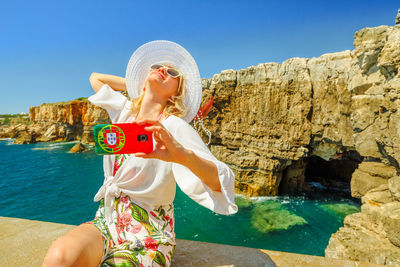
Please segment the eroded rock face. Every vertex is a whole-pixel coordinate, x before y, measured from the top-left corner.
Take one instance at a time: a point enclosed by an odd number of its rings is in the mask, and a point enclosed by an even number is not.
[[[355,50],[322,55],[313,59],[293,58],[281,63],[267,63],[241,70],[226,70],[203,82],[205,100],[211,95],[215,97],[213,110],[205,121],[205,125],[213,132],[213,136],[211,149],[216,156],[229,164],[236,173],[236,187],[239,192],[253,196],[278,193],[278,186],[283,182],[288,190],[294,192],[305,187],[301,175],[294,181],[284,182],[283,174],[293,163],[311,156],[317,156],[326,160],[332,160],[347,152],[356,151],[361,157],[399,171],[400,149],[400,120],[398,111],[400,104],[400,78],[398,74],[400,63],[400,27],[381,26],[374,28],[365,28],[355,34]],[[359,170],[352,186],[353,196],[360,197],[369,190],[387,181],[390,177],[373,176]],[[364,184],[363,180],[368,180],[369,186]]]
[[[215,108],[204,124],[213,131],[212,150],[215,155],[229,164],[236,173],[236,188],[238,192],[252,195],[277,194],[279,185],[286,191],[293,192],[304,188],[304,170],[309,156],[317,156],[326,160],[333,160],[351,152],[357,152],[363,161],[352,175],[351,184],[352,197],[366,198],[361,213],[350,215],[345,222],[345,227],[333,235],[325,256],[352,259],[400,266],[399,235],[396,229],[400,229],[397,213],[398,197],[398,183],[400,152],[400,27],[381,26],[374,28],[365,28],[355,34],[354,50],[322,55],[318,58],[306,59],[294,58],[281,63],[268,63],[237,71],[227,70],[203,82],[206,98],[212,94],[215,98]]]
[[[375,28],[366,28],[356,33],[354,42],[355,48],[351,67],[349,73],[349,89],[352,94],[350,121],[353,129],[356,151],[362,155],[366,161],[362,162],[352,176],[351,189],[353,197],[361,197],[362,201],[361,212],[347,216],[342,227],[336,233],[332,235],[325,251],[325,256],[337,258],[349,258],[381,264],[400,266],[400,207],[399,196],[400,192],[399,179],[399,157],[400,139],[399,114],[400,78],[398,73],[400,65],[400,28],[383,26]]]
[[[82,152],[87,150],[87,148],[80,142],[79,142],[73,146],[70,150],[70,152],[75,153],[77,153]]]
[[[211,151],[218,157],[229,163],[236,173],[238,190],[249,195],[276,195],[278,191],[278,186],[282,178],[282,172],[291,162],[304,156],[310,140],[311,125],[307,118],[311,105],[311,95],[312,87],[307,68],[307,59],[298,59],[294,58],[280,64],[275,63],[263,64],[243,70],[236,71],[226,70],[210,79],[203,81],[206,100],[210,94],[215,96],[214,107],[205,123],[208,129],[213,132]]]
[[[0,131],[0,137],[5,138],[15,138],[15,143],[22,144],[39,142],[80,140],[84,143],[94,143],[92,129],[93,125],[105,123],[109,123],[108,115],[106,111],[93,105],[86,100],[74,100],[72,101],[63,103],[43,104],[40,106],[30,108],[30,124],[26,124],[11,125],[6,127],[2,127]]]
[[[363,261],[394,266],[400,266],[400,201],[393,201],[394,197],[389,190],[387,184],[382,185],[368,192],[362,199],[363,204],[361,208],[361,213],[352,214],[346,217],[344,221],[344,226],[331,236],[329,243],[325,251],[325,256],[328,257],[344,259],[357,259]]]
[[[352,196],[360,198],[365,195],[369,191],[378,187],[383,184],[387,186],[388,182],[388,179],[396,175],[397,172],[395,167],[386,165],[386,164],[379,162],[362,162],[358,167],[358,169],[353,173],[351,181],[351,190]]]

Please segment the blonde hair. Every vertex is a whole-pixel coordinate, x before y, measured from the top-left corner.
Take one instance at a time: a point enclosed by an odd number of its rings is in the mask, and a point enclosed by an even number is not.
[[[187,108],[184,102],[185,102],[186,89],[185,82],[183,75],[179,77],[180,81],[180,86],[178,94],[175,96],[170,97],[163,110],[164,115],[174,115],[181,118],[185,116],[187,112]],[[144,92],[141,92],[143,93],[139,96],[131,100],[132,104],[131,111],[134,114],[138,113],[141,107],[142,102],[144,97]]]

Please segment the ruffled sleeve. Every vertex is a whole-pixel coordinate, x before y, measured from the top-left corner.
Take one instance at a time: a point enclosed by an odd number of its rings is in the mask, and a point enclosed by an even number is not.
[[[187,123],[183,120],[179,119],[179,123],[175,125],[176,129],[173,137],[185,148],[193,151],[198,156],[208,160],[214,162],[218,170],[218,176],[221,186],[221,191],[223,192],[214,191],[210,188],[188,168],[178,163],[172,163],[172,171],[176,182],[182,191],[192,199],[201,205],[217,213],[225,215],[233,214],[237,212],[238,208],[234,200],[235,195],[234,188],[234,175],[231,169],[224,163],[215,158],[204,143],[198,133]]]
[[[108,112],[111,122],[112,123],[117,123],[120,114],[124,107],[129,101],[125,96],[120,93],[113,90],[108,84],[104,84],[99,91],[93,95],[88,98],[88,99],[92,104],[100,107],[104,109]]]

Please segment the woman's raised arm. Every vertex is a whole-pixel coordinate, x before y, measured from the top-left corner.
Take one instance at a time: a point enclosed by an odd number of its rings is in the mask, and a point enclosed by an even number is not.
[[[126,85],[125,78],[118,76],[106,74],[97,73],[93,72],[90,77],[89,80],[94,91],[95,91],[96,94],[101,88],[104,84],[108,84],[113,90],[120,91],[126,91]]]

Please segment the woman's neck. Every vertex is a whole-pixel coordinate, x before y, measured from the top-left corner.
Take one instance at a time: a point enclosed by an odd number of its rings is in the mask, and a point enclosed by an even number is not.
[[[155,120],[159,119],[159,116],[162,112],[167,102],[167,100],[161,98],[156,96],[157,95],[152,94],[150,90],[148,90],[145,94],[141,104],[141,107],[136,117],[136,120],[142,120],[144,119]]]

